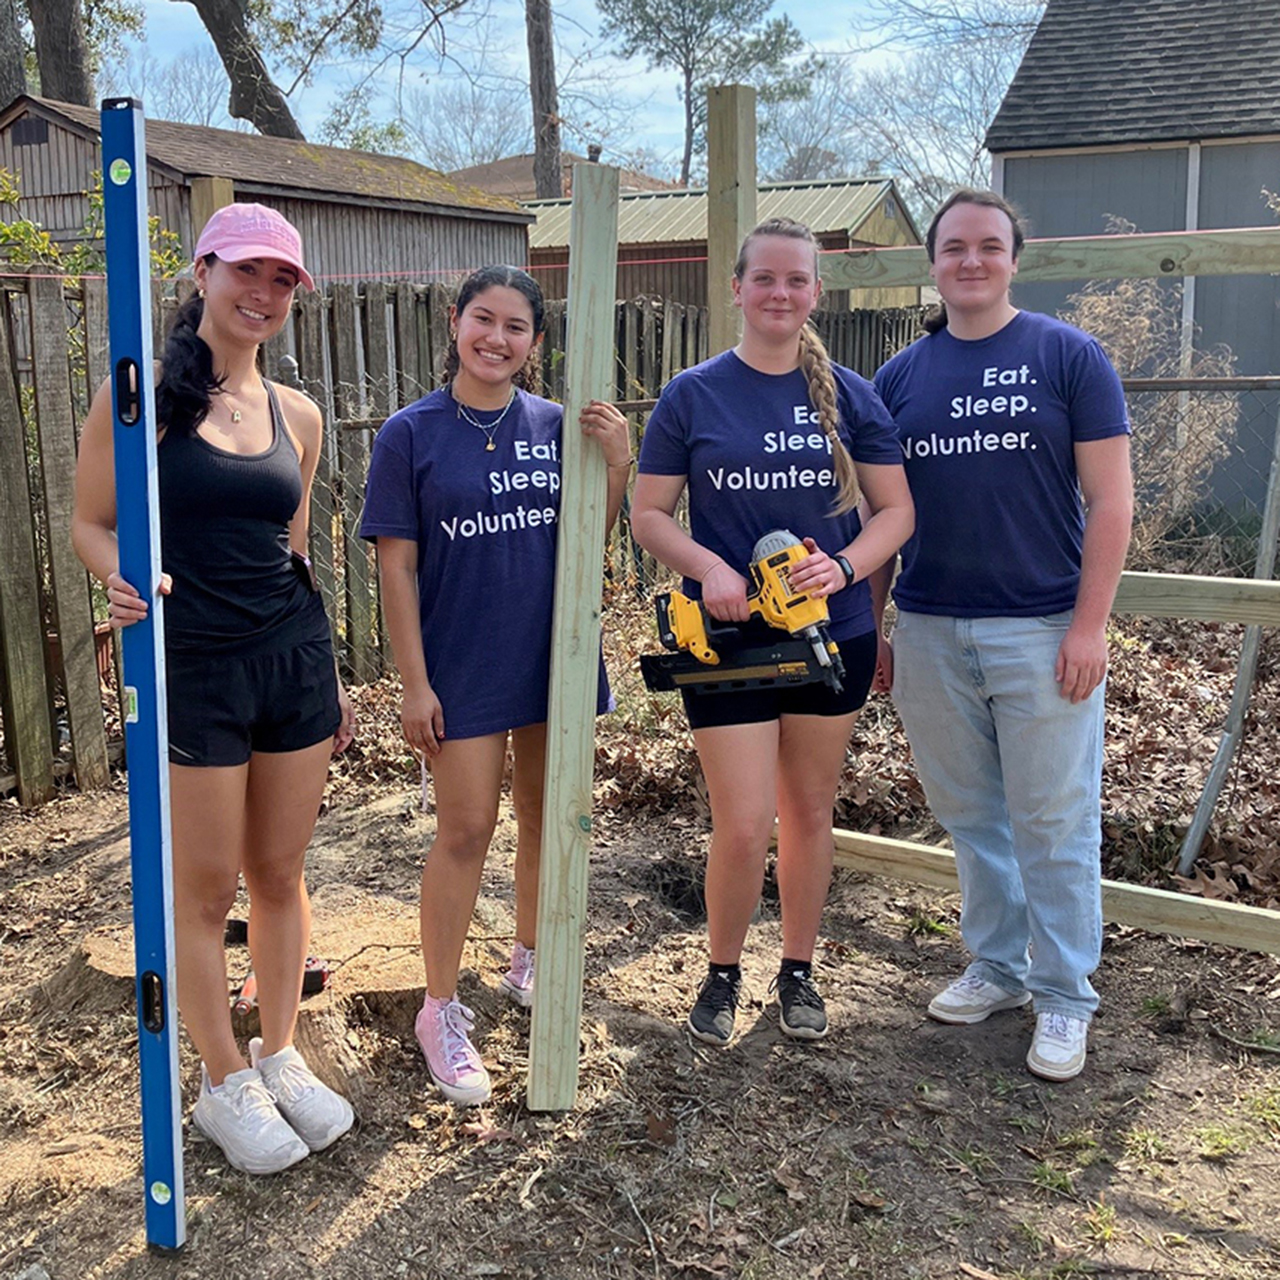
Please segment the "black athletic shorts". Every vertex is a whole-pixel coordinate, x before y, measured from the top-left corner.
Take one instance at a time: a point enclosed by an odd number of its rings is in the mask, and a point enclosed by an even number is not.
[[[877,645],[875,631],[837,643],[845,670],[842,690],[838,695],[824,683],[707,693],[681,688],[681,693],[692,729],[774,721],[784,714],[828,716],[843,716],[859,710],[865,703],[875,671]]]
[[[282,753],[306,749],[334,735],[341,721],[331,643],[326,639],[302,643],[275,655],[219,657],[196,653],[166,654],[170,763],[191,766],[236,766],[246,763],[254,752]]]

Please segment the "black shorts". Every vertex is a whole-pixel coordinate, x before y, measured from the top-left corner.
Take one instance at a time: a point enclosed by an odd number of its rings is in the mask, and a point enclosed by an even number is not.
[[[705,693],[687,689],[681,690],[691,729],[775,721],[782,715],[811,715],[833,717],[851,714],[864,706],[874,675],[877,652],[876,633],[872,631],[837,643],[845,671],[842,690],[838,695],[826,684],[820,683],[729,692]]]
[[[341,720],[331,645],[327,639],[301,643],[281,653],[257,656],[214,656],[196,653],[166,654],[170,763],[191,766],[236,766],[246,763],[254,752],[283,753],[305,749],[334,736]]]

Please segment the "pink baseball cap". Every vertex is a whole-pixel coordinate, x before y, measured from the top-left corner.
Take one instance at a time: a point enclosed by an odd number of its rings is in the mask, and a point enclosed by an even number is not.
[[[310,290],[315,290],[315,283],[303,264],[301,240],[297,229],[276,210],[256,203],[233,203],[216,210],[206,224],[198,240],[194,256],[197,261],[212,253],[225,261],[238,262],[256,258],[272,258],[286,263],[297,271],[300,283]]]

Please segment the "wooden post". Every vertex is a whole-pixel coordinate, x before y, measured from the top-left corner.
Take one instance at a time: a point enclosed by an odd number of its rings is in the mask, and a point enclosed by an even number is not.
[[[194,177],[191,182],[190,197],[191,241],[189,248],[191,254],[206,224],[215,211],[234,202],[234,184],[230,178],[212,176]]]
[[[38,575],[28,480],[23,417],[17,392],[9,329],[10,304],[6,295],[0,295],[0,625],[2,632],[0,650],[3,678],[5,751],[10,765],[16,775],[20,802],[25,807],[41,804],[51,796],[53,758],[44,656],[43,625],[37,584]]]
[[[39,444],[49,542],[51,576],[63,671],[63,686],[77,786],[83,791],[106,787],[110,779],[97,666],[94,623],[88,576],[70,544],[76,452],[75,429],[67,351],[67,311],[60,277],[37,275],[31,279],[29,293]]]
[[[707,294],[710,317],[710,354],[717,354],[736,345],[739,331],[739,311],[733,303],[730,282],[741,242],[756,223],[757,184],[756,169],[756,89],[746,85],[712,86],[708,91]]]
[[[591,163],[574,165],[568,300],[570,330],[567,347],[564,422],[561,441],[562,483],[557,548],[538,916],[538,997],[533,1007],[527,1101],[531,1111],[566,1110],[574,1104],[578,1078],[578,1050],[582,1003],[583,943],[591,826],[591,807],[607,480],[603,453],[586,442],[576,423],[582,409],[591,398],[608,398],[613,386],[614,291],[616,276],[619,172],[615,168]]]

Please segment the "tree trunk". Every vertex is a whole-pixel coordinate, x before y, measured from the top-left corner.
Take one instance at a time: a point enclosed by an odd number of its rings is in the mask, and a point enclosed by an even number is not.
[[[685,138],[680,185],[685,188],[689,187],[695,123],[692,78],[692,73],[686,70],[684,87],[685,111]]]
[[[561,165],[561,146],[550,0],[526,0],[526,29],[529,58],[531,98],[535,141],[534,173],[537,198],[560,198],[564,195]]]
[[[248,29],[245,0],[191,0],[214,43],[231,83],[229,111],[233,117],[248,121],[264,135],[300,140],[306,140],[279,88],[273,81],[254,38]]]
[[[0,0],[0,104],[8,104],[21,94],[27,91],[24,62],[24,44],[15,0]]]
[[[32,25],[42,96],[61,101],[88,106],[93,106],[93,83],[81,0],[34,0],[28,7]]]

